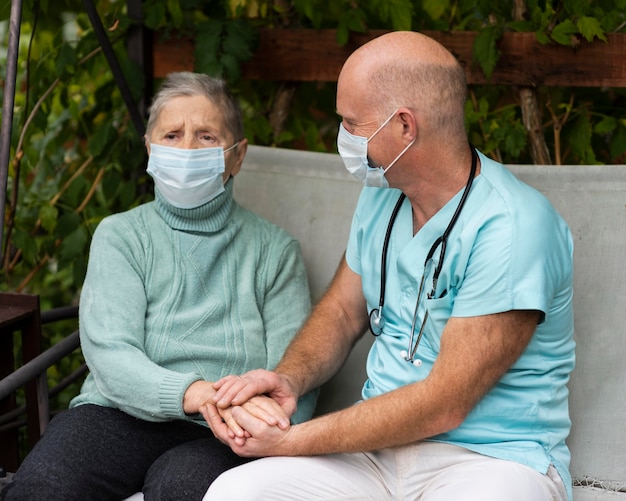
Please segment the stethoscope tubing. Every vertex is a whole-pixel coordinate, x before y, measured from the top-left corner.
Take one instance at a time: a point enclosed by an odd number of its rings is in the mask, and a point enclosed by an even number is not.
[[[441,244],[440,256],[433,277],[432,291],[428,294],[429,299],[436,295],[437,282],[442,269],[448,238],[461,213],[471,189],[477,168],[478,155],[474,147],[470,144],[470,148],[472,156],[472,162],[469,176],[460,200],[454,213],[444,232],[433,243],[424,262],[424,270],[426,270],[427,263],[433,257],[437,247]],[[391,233],[400,209],[406,197],[405,193],[401,193],[393,209],[385,234],[381,256],[381,280],[379,302],[378,307],[370,312],[370,330],[374,336],[379,336],[382,331],[383,320],[382,313],[384,305],[386,288],[386,274],[387,254]],[[411,360],[418,346],[413,347],[413,332],[412,332],[409,349]],[[418,337],[417,345],[421,337],[424,325],[423,324]],[[415,318],[412,325],[412,331],[414,330]],[[418,303],[421,294],[418,294]],[[417,312],[417,303],[414,316]],[[420,291],[423,284],[422,280]]]

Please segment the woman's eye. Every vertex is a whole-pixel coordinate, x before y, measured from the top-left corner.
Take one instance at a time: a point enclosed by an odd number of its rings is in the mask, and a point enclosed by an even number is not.
[[[216,142],[216,138],[214,136],[208,135],[201,135],[200,138],[201,141],[209,143],[214,143]]]

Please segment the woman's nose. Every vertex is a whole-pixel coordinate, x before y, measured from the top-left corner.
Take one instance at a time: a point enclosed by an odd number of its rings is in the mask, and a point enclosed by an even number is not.
[[[198,139],[193,136],[188,136],[186,135],[183,139],[181,146],[182,148],[187,149],[196,149],[200,147],[199,144]]]

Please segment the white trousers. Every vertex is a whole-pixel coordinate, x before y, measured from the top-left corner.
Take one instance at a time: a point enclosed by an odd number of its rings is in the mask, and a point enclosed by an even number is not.
[[[341,454],[309,457],[280,457],[259,459],[223,473],[211,486],[203,499],[205,501],[246,501],[250,500],[277,501],[334,500],[419,501],[568,501],[564,486],[554,466],[545,475],[519,463],[487,457],[457,446],[430,442],[386,449],[370,453]]]

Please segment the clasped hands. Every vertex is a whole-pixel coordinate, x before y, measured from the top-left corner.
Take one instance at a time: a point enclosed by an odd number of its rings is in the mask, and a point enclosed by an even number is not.
[[[297,396],[286,378],[273,372],[259,369],[248,372],[242,376],[227,376],[212,384],[214,393],[200,405],[198,410],[203,416],[217,438],[231,447],[234,452],[241,456],[250,457],[284,454],[290,430],[290,416],[295,412],[297,404]]]

